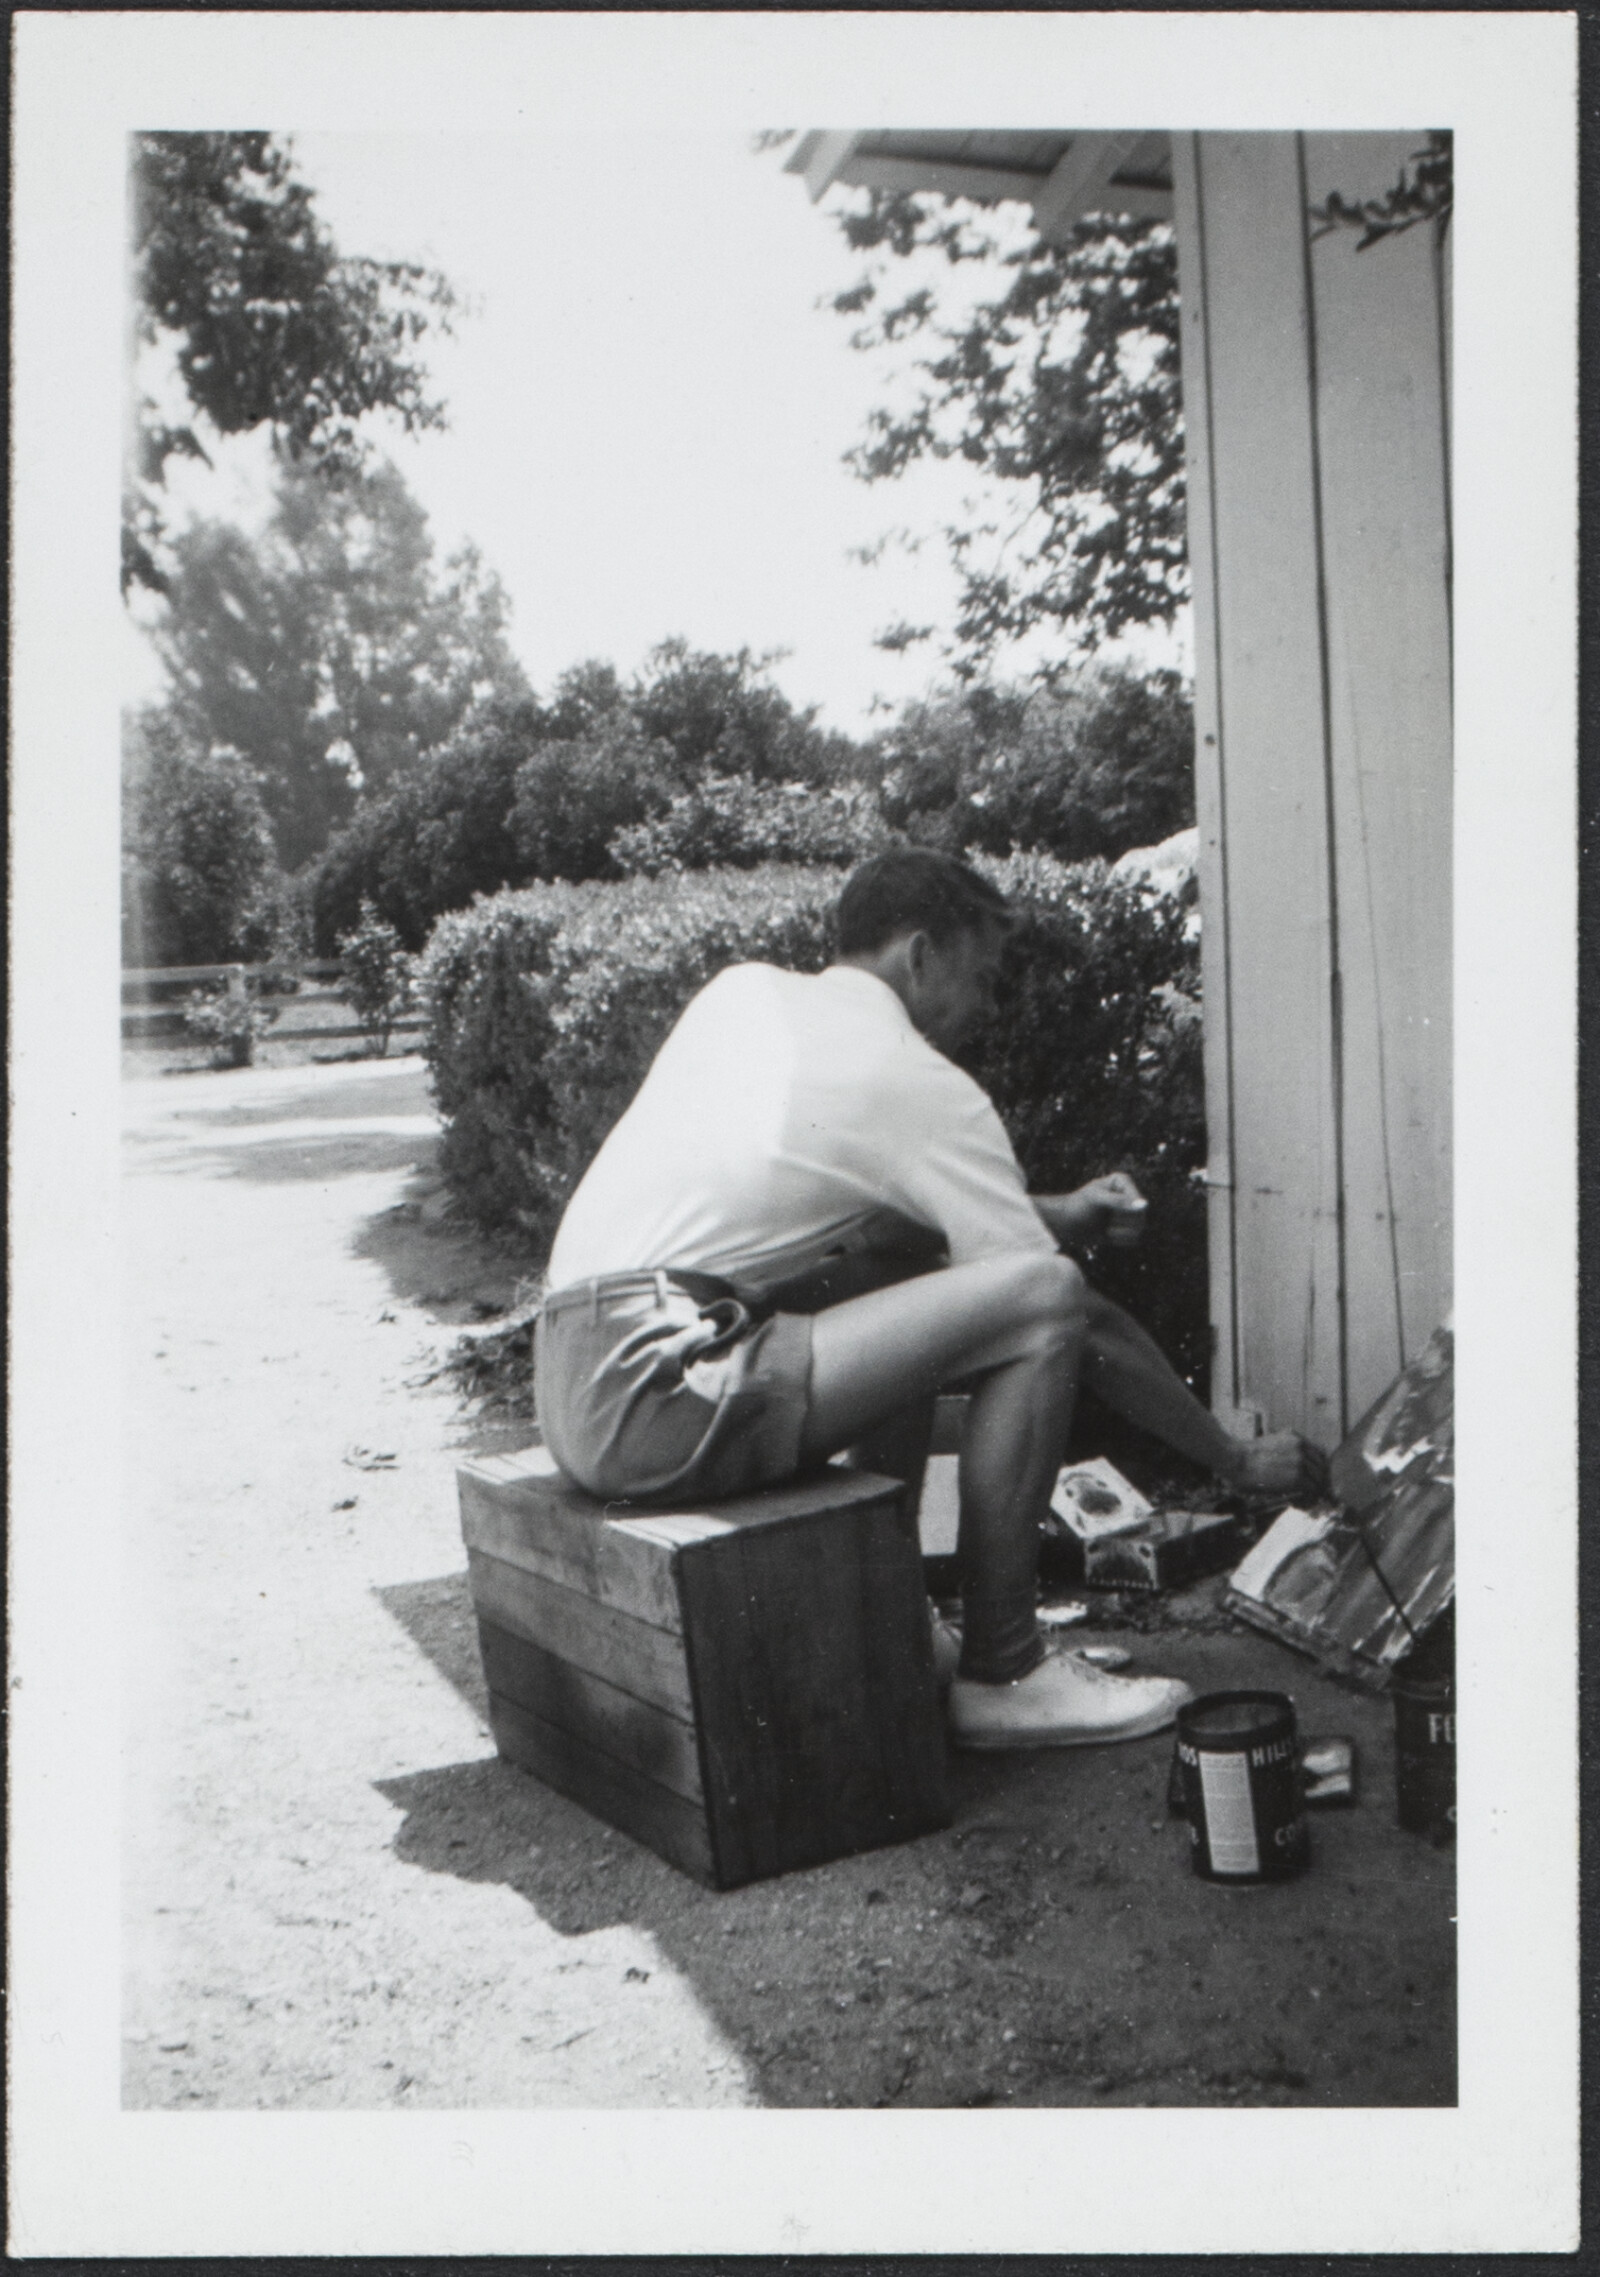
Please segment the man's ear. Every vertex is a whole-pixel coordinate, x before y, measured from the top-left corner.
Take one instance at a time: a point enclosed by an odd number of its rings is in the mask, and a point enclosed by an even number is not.
[[[906,947],[906,960],[908,973],[919,984],[926,978],[929,958],[933,944],[927,931],[919,930],[908,936]]]

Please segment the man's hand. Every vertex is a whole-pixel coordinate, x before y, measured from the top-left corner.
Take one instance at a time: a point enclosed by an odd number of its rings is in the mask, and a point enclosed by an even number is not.
[[[1120,1247],[1131,1247],[1143,1239],[1149,1206],[1130,1176],[1119,1172],[1091,1181],[1074,1196],[1098,1212],[1100,1229],[1107,1242]]]
[[[1290,1430],[1252,1440],[1235,1442],[1236,1459],[1223,1474],[1238,1491],[1248,1495],[1314,1499],[1326,1496],[1329,1490],[1329,1463],[1324,1451]]]

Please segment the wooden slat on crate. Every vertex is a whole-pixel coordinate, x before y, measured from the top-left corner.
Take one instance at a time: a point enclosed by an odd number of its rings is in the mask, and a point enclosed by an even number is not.
[[[672,1714],[483,1618],[478,1625],[487,1687],[550,1724],[581,1737],[688,1800],[700,1803],[703,1787],[696,1736],[691,1720]]]
[[[562,1483],[553,1459],[542,1448],[507,1457],[479,1459],[459,1472],[463,1536],[469,1547],[637,1618],[674,1631],[681,1625],[676,1584],[668,1561],[656,1547],[621,1528],[596,1523],[592,1508],[551,1490]]]
[[[622,1828],[701,1881],[715,1885],[717,1879],[703,1810],[580,1738],[563,1731],[498,1695],[490,1694],[490,1725],[500,1754],[543,1779],[551,1787]]]
[[[475,1606],[482,1617],[667,1711],[692,1720],[693,1705],[681,1640],[673,1634],[476,1550],[468,1550],[469,1572]]]
[[[705,1761],[707,1803],[719,1873],[730,1883],[764,1876],[944,1824],[944,1739],[931,1703],[931,1653],[918,1550],[894,1489],[881,1482],[875,1503],[854,1509],[851,1527],[777,1529],[683,1548],[678,1567]]]

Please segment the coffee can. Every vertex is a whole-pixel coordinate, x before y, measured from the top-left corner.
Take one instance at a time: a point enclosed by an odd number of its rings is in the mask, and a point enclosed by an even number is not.
[[[1255,1883],[1292,1878],[1309,1863],[1310,1845],[1303,1805],[1294,1706],[1288,1695],[1266,1691],[1231,1691],[1203,1695],[1178,1711],[1176,1759],[1182,1781],[1194,1871],[1206,1879],[1231,1883]]]
[[[1403,1829],[1428,1835],[1437,1846],[1454,1840],[1456,1821],[1455,1710],[1453,1681],[1447,1679],[1398,1681],[1391,1688],[1395,1711],[1397,1820]]]

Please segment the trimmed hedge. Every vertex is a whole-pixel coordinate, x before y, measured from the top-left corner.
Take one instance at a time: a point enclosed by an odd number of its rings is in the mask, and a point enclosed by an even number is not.
[[[829,961],[829,920],[843,871],[771,866],[570,885],[543,884],[489,898],[440,922],[421,961],[420,981],[436,1095],[446,1123],[441,1168],[460,1202],[485,1229],[516,1229],[546,1247],[568,1196],[689,998],[723,966],[756,959],[814,972]],[[1004,1117],[1032,1187],[1065,1191],[1106,1170],[1127,1169],[1151,1197],[1150,1231],[1139,1252],[1105,1250],[1093,1266],[1097,1283],[1130,1304],[1193,1382],[1203,1383],[1208,1346],[1203,1198],[1194,1174],[1204,1157],[1196,947],[1185,907],[1113,878],[1100,863],[1070,869],[1045,855],[981,863],[1010,892],[1022,918],[1008,957],[1001,1018],[970,1063]]]

